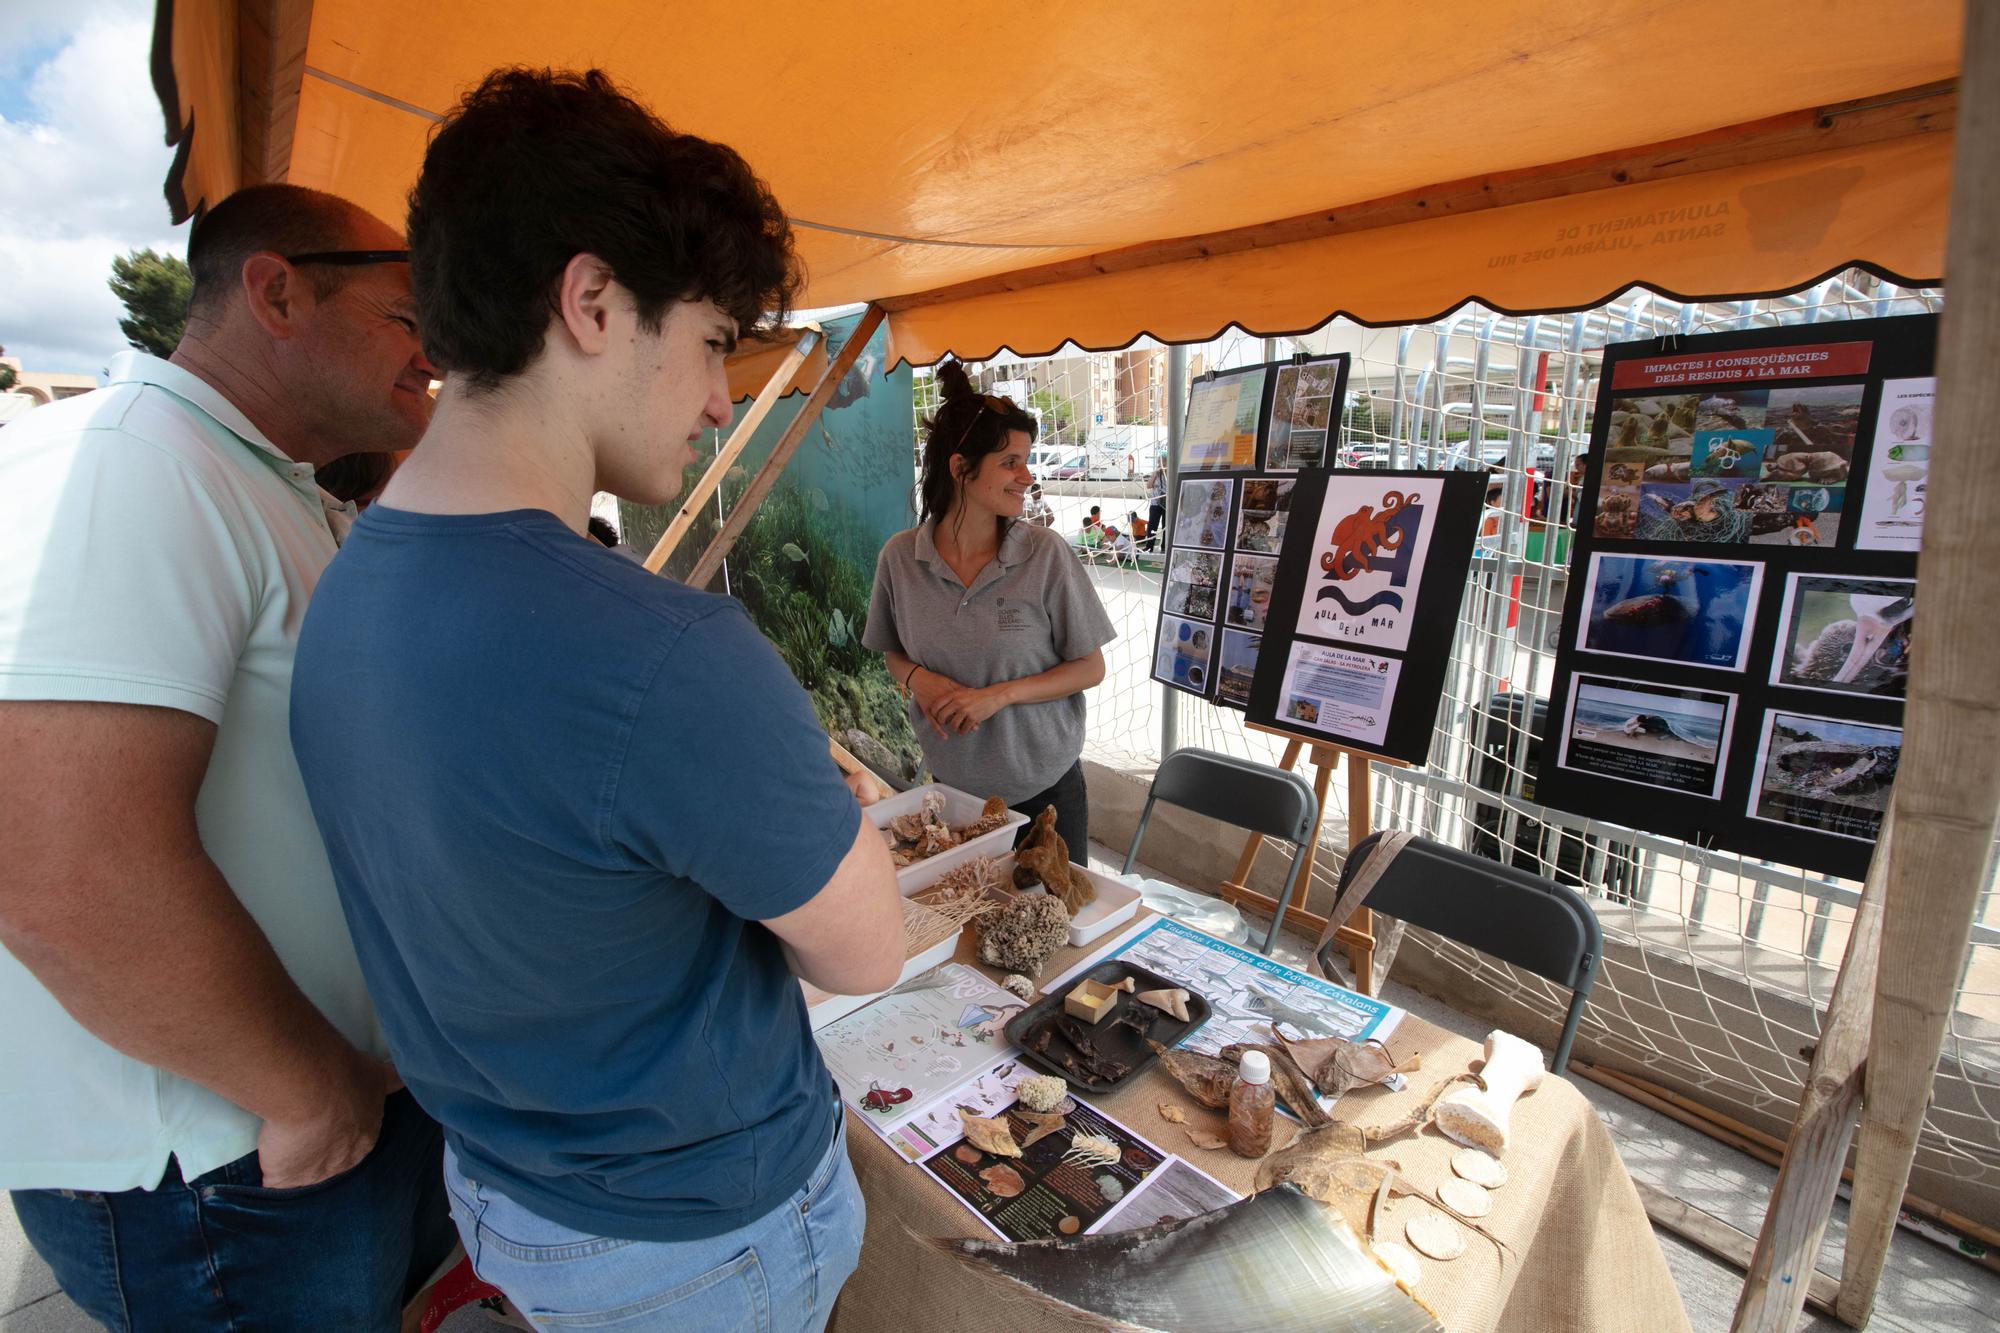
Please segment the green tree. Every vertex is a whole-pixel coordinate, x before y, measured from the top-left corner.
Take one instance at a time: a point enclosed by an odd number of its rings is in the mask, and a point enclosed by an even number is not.
[[[0,392],[5,392],[13,388],[17,380],[17,374],[12,366],[0,364]]]
[[[1070,400],[1049,388],[1033,391],[1029,399],[1029,406],[1040,415],[1051,442],[1062,444],[1080,444],[1085,441],[1087,433],[1080,423],[1073,421],[1073,409]]]
[[[180,340],[186,323],[192,276],[187,264],[173,255],[161,255],[149,248],[113,258],[109,287],[128,311],[128,318],[120,319],[119,328],[133,348],[161,357],[170,356]]]

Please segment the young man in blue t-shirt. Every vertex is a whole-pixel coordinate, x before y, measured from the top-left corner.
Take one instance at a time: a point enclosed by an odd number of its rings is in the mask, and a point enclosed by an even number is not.
[[[900,908],[887,851],[837,773],[805,696],[737,603],[654,576],[583,535],[593,491],[658,505],[674,497],[701,428],[730,420],[723,360],[741,330],[788,302],[798,278],[783,211],[734,151],[672,131],[602,77],[512,70],[491,75],[438,129],[411,201],[408,239],[425,353],[447,373],[431,428],[320,582],[300,639],[292,709],[294,744],[361,959],[401,1077],[446,1130],[445,1182],[473,1265],[536,1321],[616,1322],[620,1328],[820,1327],[858,1256],[864,1218],[831,1081],[812,1042],[796,973],[823,989],[861,993],[893,984],[904,955]]]

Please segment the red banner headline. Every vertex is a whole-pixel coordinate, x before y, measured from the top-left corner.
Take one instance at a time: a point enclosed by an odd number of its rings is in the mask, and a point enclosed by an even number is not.
[[[1617,363],[1611,386],[1616,390],[1853,376],[1867,373],[1871,358],[1872,342],[1851,342],[1830,344],[1747,349],[1689,355],[1630,358]]]

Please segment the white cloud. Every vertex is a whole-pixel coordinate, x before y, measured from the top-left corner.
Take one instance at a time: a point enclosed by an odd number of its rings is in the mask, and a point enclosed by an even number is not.
[[[125,344],[116,324],[123,311],[106,286],[112,257],[147,246],[184,255],[186,229],[171,227],[162,185],[173,154],[164,144],[163,120],[149,80],[150,4],[41,4],[25,9],[27,45],[45,34],[55,51],[27,74],[26,94],[7,101],[26,108],[11,119],[0,116],[0,343],[32,369],[95,373]]]

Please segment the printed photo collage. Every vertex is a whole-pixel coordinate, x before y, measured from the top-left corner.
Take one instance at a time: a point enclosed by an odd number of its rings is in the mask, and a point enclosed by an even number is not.
[[[1299,469],[1323,466],[1335,442],[1346,356],[1302,362],[1275,363],[1201,380],[1191,387],[1172,522],[1168,533],[1153,678],[1234,709],[1246,708],[1265,626]]]
[[[1703,826],[1745,850],[1759,850],[1781,828],[1793,847],[1821,846],[1820,868],[1855,874],[1878,834],[1898,765],[1916,595],[1913,526],[1921,521],[1920,476],[1885,477],[1881,455],[1901,446],[1895,468],[1928,467],[1930,379],[1885,373],[1913,357],[1889,355],[1898,329],[1874,337],[1873,361],[1891,363],[1872,379],[1836,384],[1707,384],[1697,392],[1617,392],[1594,442],[1595,504],[1582,513],[1569,623],[1559,660],[1561,722],[1549,735],[1557,780],[1546,798],[1567,808],[1637,826],[1685,833],[1648,817],[1657,808],[1699,808],[1644,798],[1638,788],[1715,803]],[[1859,323],[1841,327],[1842,342],[1869,337]],[[1698,355],[1707,339],[1680,339],[1678,351]],[[1606,351],[1606,383],[1612,379],[1617,348]],[[1915,359],[1924,360],[1930,342],[1917,337]],[[1745,352],[1740,334],[1724,350]]]

